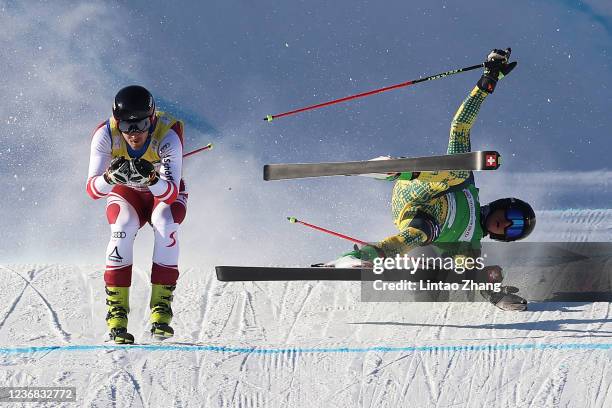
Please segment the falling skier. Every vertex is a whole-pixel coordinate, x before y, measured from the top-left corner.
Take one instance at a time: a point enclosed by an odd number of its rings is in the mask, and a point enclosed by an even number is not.
[[[344,267],[370,266],[374,258],[389,257],[406,253],[415,247],[435,243],[469,242],[478,244],[486,235],[495,240],[508,242],[524,238],[530,234],[535,225],[535,213],[529,204],[516,198],[502,198],[481,207],[472,171],[440,171],[436,172],[413,172],[382,175],[386,179],[395,182],[392,198],[392,211],[398,234],[387,238],[378,243],[363,246],[343,255],[325,266]],[[451,123],[449,144],[447,154],[465,153],[471,150],[470,131],[484,99],[494,91],[498,80],[509,74],[516,67],[516,62],[509,63],[510,50],[495,49],[488,55],[484,73],[456,113]],[[507,310],[526,310],[526,301],[517,295],[505,292],[484,292],[483,296],[500,308]],[[501,281],[501,268],[491,268],[497,280]]]
[[[150,301],[151,317],[151,334],[161,337],[171,337],[174,333],[171,326],[173,293],[179,275],[178,266],[179,245],[178,240],[178,229],[186,214],[187,192],[182,178],[183,140],[183,123],[167,114],[156,110],[153,96],[142,86],[133,85],[121,89],[115,96],[111,117],[97,127],[92,137],[89,168],[86,191],[94,199],[106,198],[106,214],[111,230],[110,239],[106,252],[106,267],[104,276],[108,310],[106,320],[111,339],[120,344],[132,344],[135,338],[127,331],[134,241],[139,229],[146,223],[150,223],[154,233],[154,246],[151,276],[152,289]]]

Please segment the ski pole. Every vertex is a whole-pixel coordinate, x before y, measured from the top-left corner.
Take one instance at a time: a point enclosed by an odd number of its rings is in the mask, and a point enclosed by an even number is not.
[[[368,245],[368,243],[346,235],[336,232],[302,221],[301,221],[294,217],[286,217],[291,223],[295,223],[300,224],[313,229],[335,236],[352,242],[357,244],[364,245]]]
[[[267,115],[263,120],[270,122],[274,119],[299,113],[304,111],[316,109],[335,104],[380,93],[391,90],[416,84],[421,82],[444,78],[448,76],[484,67],[484,63],[468,67],[447,71],[442,73],[397,84],[349,96],[314,105],[309,106],[286,112],[274,115]]]
[[[183,158],[193,155],[202,151],[212,149],[213,146],[212,143],[210,143],[205,146],[192,151],[187,153],[183,155]]]

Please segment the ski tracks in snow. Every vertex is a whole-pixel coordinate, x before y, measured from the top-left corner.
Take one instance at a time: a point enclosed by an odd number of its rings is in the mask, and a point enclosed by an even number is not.
[[[64,330],[57,314],[51,305],[46,296],[41,293],[34,284],[36,280],[51,270],[51,267],[45,267],[41,269],[31,268],[24,274],[20,273],[15,270],[0,264],[0,268],[5,271],[17,276],[24,282],[24,287],[16,298],[12,301],[8,311],[0,322],[0,330],[3,326],[8,318],[16,309],[28,289],[29,289],[37,296],[39,301],[43,304],[48,314],[50,326],[52,327],[62,342],[69,343],[71,335]]]
[[[151,405],[143,397],[140,384],[129,370],[132,369],[131,365],[123,366],[115,365],[116,369],[108,377],[99,379],[96,383],[90,383],[83,401],[83,406],[98,406],[98,401],[112,402],[110,406],[120,408],[125,407],[134,408],[147,407]]]
[[[302,286],[301,284],[289,283],[284,289],[281,306],[281,314],[278,319],[279,324],[289,328],[286,332],[284,342],[288,343],[293,336],[294,331],[297,325],[307,303],[310,295],[312,293],[313,287],[317,283],[305,282]]]
[[[427,348],[417,351],[337,351],[342,348],[444,345],[455,346],[486,344],[495,345],[570,342],[612,342],[610,304],[539,305],[534,312],[504,313],[485,303],[359,303],[359,285],[334,282],[217,283],[212,274],[196,268],[184,274],[176,293],[176,339],[172,344],[199,344],[246,348],[241,351],[176,351],[116,349],[108,351],[59,351],[1,356],[0,382],[10,385],[36,385],[57,384],[77,386],[80,405],[105,407],[188,406],[259,408],[272,407],[485,407],[498,406],[517,407],[582,406],[590,408],[612,406],[612,374],[608,374],[612,350],[505,349],[473,350]],[[94,268],[22,266],[0,268],[7,277],[0,285],[7,297],[6,307],[0,311],[0,333],[9,346],[39,344],[58,342],[64,344],[100,343],[99,334],[105,331],[103,318],[102,275]],[[140,288],[132,300],[136,308],[135,327],[142,326],[147,307],[142,276],[138,275]],[[21,327],[19,319],[25,312],[44,316],[40,325]],[[278,350],[267,353],[249,352],[249,348]],[[70,285],[70,290],[60,296],[62,285]],[[91,334],[76,341],[79,332]],[[300,352],[292,348],[320,350]]]

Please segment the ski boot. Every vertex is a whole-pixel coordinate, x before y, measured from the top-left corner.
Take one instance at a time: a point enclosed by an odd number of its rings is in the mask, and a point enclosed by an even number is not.
[[[121,327],[119,328],[111,328],[109,335],[110,339],[114,341],[117,344],[134,344],[134,338],[132,334],[128,333],[126,328]]]
[[[108,312],[106,318],[107,325],[109,329],[109,337],[117,344],[134,344],[134,339],[133,335],[127,332],[128,317],[129,309],[129,287],[106,287],[105,289],[107,297],[106,299],[106,303],[108,307]]]
[[[173,315],[171,307],[171,303],[173,299],[173,292],[176,286],[170,286],[157,284],[153,284],[150,303],[151,315],[151,335],[161,338],[168,338],[174,336],[174,329],[169,325],[172,319]]]

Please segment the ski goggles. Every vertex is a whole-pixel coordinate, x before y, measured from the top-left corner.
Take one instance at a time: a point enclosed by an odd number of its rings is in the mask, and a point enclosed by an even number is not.
[[[142,132],[148,130],[151,124],[151,118],[147,117],[143,119],[133,120],[127,120],[129,121],[122,120],[118,121],[118,127],[121,132],[126,133],[135,133]]]
[[[525,217],[522,211],[518,209],[514,208],[508,208],[505,212],[505,217],[507,221],[512,223],[504,229],[504,234],[506,238],[514,239],[522,237],[526,227]]]

